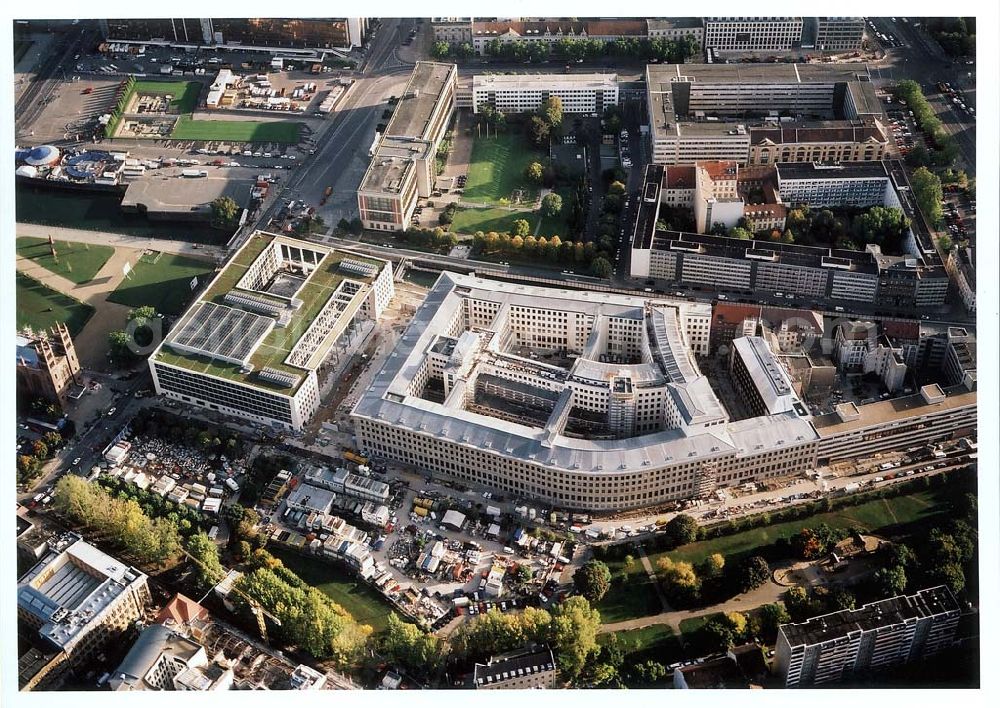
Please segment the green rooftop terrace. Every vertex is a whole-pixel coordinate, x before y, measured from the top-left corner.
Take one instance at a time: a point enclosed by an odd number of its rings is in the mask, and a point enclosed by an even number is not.
[[[308,374],[308,370],[283,363],[292,350],[326,304],[345,280],[370,282],[372,278],[366,278],[342,272],[339,267],[342,260],[350,258],[379,268],[382,264],[377,261],[350,253],[332,250],[320,245],[307,243],[312,250],[326,253],[318,268],[312,272],[295,297],[303,303],[285,327],[274,327],[248,359],[254,370],[244,374],[238,365],[199,355],[178,353],[165,344],[156,356],[157,361],[193,371],[232,380],[263,389],[293,395]],[[287,237],[263,233],[253,235],[192,307],[202,301],[224,304],[225,295],[235,289],[236,285],[255,261],[275,239]],[[255,373],[266,367],[297,376],[300,382],[292,387],[286,387],[260,379]],[[262,295],[268,295],[257,291],[247,291]]]

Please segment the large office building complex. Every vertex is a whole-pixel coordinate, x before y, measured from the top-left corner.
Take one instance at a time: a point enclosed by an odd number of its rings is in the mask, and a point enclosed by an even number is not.
[[[908,595],[873,602],[856,609],[840,611],[811,618],[805,622],[780,625],[776,650],[778,673],[786,687],[811,687],[845,680],[858,675],[870,675],[888,667],[932,656],[950,647],[954,640],[961,612],[957,602],[947,586],[939,586]]]
[[[862,49],[865,29],[865,22],[863,17],[816,17],[818,18],[806,18],[807,32],[811,30],[811,26],[815,24],[815,37],[812,45],[816,50],[828,52],[843,51],[858,51]]]
[[[37,632],[42,642],[75,665],[86,659],[117,637],[136,620],[140,619],[151,598],[145,574],[123,562],[105,554],[73,533],[68,533],[51,544],[47,555],[17,582],[18,618]]]
[[[244,49],[300,50],[349,49],[361,46],[368,31],[368,18],[162,18],[126,19],[101,20],[103,35],[110,40],[156,43],[210,48],[232,46]]]
[[[564,113],[594,113],[603,114],[604,109],[617,104],[619,98],[618,79],[616,74],[604,74],[596,73],[559,75],[545,74],[531,75],[514,74],[510,75],[496,74],[474,76],[472,87],[474,113],[484,104],[504,113],[522,113],[534,111],[549,97],[557,97],[561,100]]]
[[[812,208],[833,207],[856,207],[882,206],[899,208],[901,204],[896,194],[896,186],[891,179],[885,162],[866,162],[828,164],[812,163],[779,163],[775,165],[778,187],[783,202],[790,204],[804,204]]]
[[[418,197],[431,197],[436,175],[436,153],[454,114],[456,101],[457,65],[431,62],[417,62],[415,67],[359,186],[357,196],[360,216],[364,229],[402,231],[409,225]]]
[[[768,166],[779,162],[792,163],[839,163],[881,160],[887,156],[890,138],[888,132],[880,122],[875,120],[855,121],[814,122],[809,124],[781,123],[749,128],[749,153],[746,162],[747,166]]]
[[[552,45],[563,39],[580,40],[590,39],[605,42],[610,42],[620,39],[632,39],[645,38],[648,32],[646,21],[637,19],[601,20],[533,19],[474,21],[472,25],[473,45],[477,55],[487,55],[492,41],[503,44],[516,43],[541,43]]]
[[[704,24],[704,45],[706,49],[723,52],[735,51],[739,52],[752,51],[782,51],[801,46],[803,31],[803,17],[707,17]]]
[[[568,509],[601,510],[635,508],[698,495],[716,488],[801,471],[811,466],[816,436],[802,409],[733,422],[695,362],[694,355],[708,353],[709,306],[593,292],[580,292],[508,284],[444,272],[422,305],[394,353],[352,412],[358,445],[378,455],[516,494],[540,498]]]
[[[157,393],[173,399],[285,429],[299,430],[319,407],[318,370],[333,350],[346,347],[361,320],[377,320],[394,294],[392,263],[281,235],[257,232],[243,245],[184,314],[148,360]]]
[[[875,92],[867,64],[742,64],[736,65],[649,65],[646,69],[647,99],[653,162],[660,164],[689,164],[703,160],[734,160],[744,165],[749,158],[752,139],[750,129],[756,125],[781,125],[782,119],[800,124],[821,120],[824,127],[848,127],[858,124],[872,125],[883,117],[883,111]],[[830,139],[839,142],[845,136],[830,134]]]

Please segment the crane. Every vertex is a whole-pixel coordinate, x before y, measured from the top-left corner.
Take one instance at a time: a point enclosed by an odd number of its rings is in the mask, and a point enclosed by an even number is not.
[[[276,626],[281,626],[281,621],[275,616],[263,608],[260,603],[246,593],[234,587],[231,590],[241,596],[248,604],[251,612],[257,621],[259,631],[263,640],[269,643],[269,639],[266,626],[265,617],[272,620]],[[182,548],[181,551],[188,559],[196,564],[209,576],[213,574],[201,561]],[[219,578],[205,594],[199,602],[204,600],[218,585],[225,578],[226,574],[224,572],[223,577]]]

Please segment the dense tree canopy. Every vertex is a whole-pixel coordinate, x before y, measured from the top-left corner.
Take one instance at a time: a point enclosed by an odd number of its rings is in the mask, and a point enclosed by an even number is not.
[[[578,569],[573,577],[577,590],[592,603],[598,603],[606,594],[611,584],[611,573],[607,565],[601,561],[595,560],[590,560]]]

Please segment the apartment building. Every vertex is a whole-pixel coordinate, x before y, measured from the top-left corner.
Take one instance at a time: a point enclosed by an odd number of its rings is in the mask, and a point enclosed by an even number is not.
[[[495,690],[555,689],[559,687],[558,666],[550,648],[544,647],[531,647],[490,658],[487,663],[476,663],[473,672],[473,684],[476,689]]]
[[[806,415],[806,411],[795,395],[790,381],[781,364],[762,337],[756,336],[746,336],[733,339],[730,360],[730,373],[735,389],[739,392],[744,403],[753,415],[772,415],[794,410],[798,407],[799,414]]]
[[[790,119],[804,129],[816,121],[827,127],[850,127],[853,121],[874,121],[884,116],[866,64],[700,64],[696,65],[648,65],[646,69],[647,99],[653,162],[660,164],[687,164],[704,160],[733,160],[745,165],[750,159],[751,129],[757,124],[773,128],[773,122]],[[826,136],[834,143],[840,142],[844,135],[833,134]],[[846,148],[840,148],[841,153],[851,152]],[[858,133],[858,139],[868,140]]]
[[[410,223],[418,197],[431,197],[436,175],[436,153],[452,119],[456,105],[457,65],[429,62],[417,62],[407,84],[358,188],[358,204],[361,221],[365,229],[393,231],[405,230]]]
[[[548,97],[558,97],[561,101],[564,114],[602,114],[605,108],[618,104],[619,98],[618,79],[616,74],[593,73],[556,75],[504,74],[477,75],[473,77],[473,112],[478,113],[481,106],[485,104],[504,113],[523,113],[535,111]]]
[[[445,42],[452,46],[472,43],[473,33],[473,17],[431,17],[430,22],[434,42]]]
[[[738,163],[734,161],[703,161],[695,164],[695,183],[694,212],[697,231],[701,233],[708,232],[715,224],[722,224],[728,229],[736,225],[744,214],[744,202],[738,193]]]
[[[16,368],[17,394],[29,398],[41,398],[64,407],[72,387],[82,385],[80,366],[69,330],[63,323],[56,323],[51,332],[17,334],[15,339],[17,360]]]
[[[747,165],[764,166],[780,162],[813,162],[836,163],[883,160],[887,155],[889,138],[883,125],[876,121],[830,121],[803,125],[796,124],[768,125],[750,128],[750,145]]]
[[[318,370],[333,350],[344,350],[354,341],[362,322],[378,319],[394,295],[392,262],[357,255],[282,235],[256,232],[247,240],[188,309],[148,359],[156,392],[169,398],[282,429],[300,430],[319,407]]]
[[[833,357],[842,369],[857,371],[861,369],[867,352],[875,347],[878,335],[877,327],[873,321],[851,321],[840,323],[835,330],[834,341]]]
[[[706,49],[723,52],[738,51],[786,51],[800,46],[803,32],[803,17],[707,17],[704,21],[704,45]]]
[[[946,586],[937,586],[909,595],[903,595],[870,603],[853,610],[845,610],[811,618],[805,622],[780,625],[776,650],[778,673],[786,687],[806,688],[848,680],[853,676],[870,675],[889,667],[922,659],[936,654],[950,647],[955,637],[961,611],[957,601]]]
[[[123,562],[105,554],[82,539],[79,534],[68,532],[50,543],[49,551],[32,569],[19,579],[17,589],[18,619],[36,632],[41,642],[55,650],[72,665],[78,665],[111,642],[116,642],[124,631],[142,616],[151,599],[145,574]]]
[[[945,263],[948,272],[956,286],[959,294],[967,310],[971,314],[976,313],[976,274],[975,249],[971,247],[965,248],[953,248]]]
[[[834,52],[860,51],[863,46],[865,27],[864,17],[820,17],[816,18],[808,18],[807,22],[813,21],[816,25],[814,47],[817,51]]]

